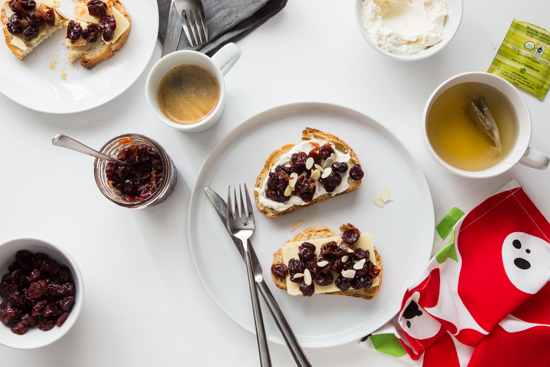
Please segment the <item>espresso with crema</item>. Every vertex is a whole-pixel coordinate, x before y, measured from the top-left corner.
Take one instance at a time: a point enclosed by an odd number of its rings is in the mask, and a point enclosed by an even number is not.
[[[218,104],[220,97],[220,87],[216,77],[211,71],[202,66],[194,64],[183,64],[173,68],[163,76],[157,90],[157,101],[160,109],[165,116],[172,121],[181,124],[193,124],[199,122],[212,113]]]

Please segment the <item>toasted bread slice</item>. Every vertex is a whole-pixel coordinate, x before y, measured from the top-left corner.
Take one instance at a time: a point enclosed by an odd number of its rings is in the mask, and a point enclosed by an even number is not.
[[[375,256],[377,263],[377,267],[381,270],[378,276],[379,280],[378,285],[370,288],[357,290],[350,288],[346,291],[339,291],[327,293],[319,293],[326,295],[337,295],[361,298],[369,300],[375,297],[381,289],[383,269],[382,259],[376,248],[374,248]],[[307,229],[298,234],[293,240],[287,242],[295,242],[312,240],[317,239],[328,238],[337,236],[334,232],[327,228],[323,227],[316,227]],[[275,285],[280,289],[287,290],[286,278],[278,278],[271,273]],[[273,265],[282,264],[284,263],[283,259],[282,248],[280,248],[274,255]],[[340,229],[343,233],[346,229],[355,228],[352,224],[340,226]]]
[[[68,19],[60,13],[57,9],[53,9],[56,13],[56,22],[55,26],[46,25],[40,28],[38,37],[35,38],[29,41],[24,40],[23,37],[17,36],[24,45],[25,45],[26,49],[19,48],[12,44],[12,42],[15,36],[10,33],[7,28],[8,17],[5,9],[2,9],[0,15],[3,26],[3,32],[5,37],[5,41],[8,47],[18,59],[22,60],[44,41],[51,36],[65,24]]]
[[[107,44],[99,36],[97,41],[92,43],[89,42],[82,46],[68,46],[69,50],[67,57],[71,62],[75,62],[80,58],[80,64],[86,68],[91,69],[101,62],[113,57],[115,53],[124,45],[129,35],[131,27],[131,19],[124,5],[118,0],[114,0],[113,5],[128,21],[130,25],[118,39],[114,42]],[[77,5],[86,4],[87,0],[81,0],[74,3]]]
[[[348,177],[349,188],[343,192],[335,194],[329,193],[316,197],[308,203],[301,205],[294,205],[282,211],[278,211],[272,208],[262,205],[259,200],[259,191],[263,185],[269,174],[281,157],[292,149],[297,144],[286,144],[273,152],[267,160],[256,182],[254,195],[258,209],[265,215],[272,218],[282,216],[303,208],[322,202],[334,197],[349,193],[358,189],[361,184],[362,180],[355,181]],[[332,143],[337,150],[350,155],[350,159],[348,163],[348,170],[356,164],[361,164],[356,154],[349,145],[339,138],[333,135],[309,127],[302,131],[302,141],[316,140],[322,143],[328,142]]]

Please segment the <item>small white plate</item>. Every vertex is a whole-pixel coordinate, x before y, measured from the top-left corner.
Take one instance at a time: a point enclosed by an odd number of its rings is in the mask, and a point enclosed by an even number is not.
[[[240,325],[251,332],[255,331],[245,267],[236,249],[204,191],[206,185],[225,198],[229,184],[247,183],[250,192],[270,152],[285,144],[299,142],[304,127],[311,127],[336,135],[350,145],[358,155],[365,174],[361,187],[356,191],[298,211],[279,218],[270,219],[255,211],[256,231],[251,240],[262,266],[265,280],[302,346],[314,348],[333,346],[355,341],[381,327],[397,313],[407,286],[412,283],[428,262],[433,241],[434,219],[431,195],[423,173],[412,155],[392,133],[371,118],[348,108],[322,103],[296,103],[271,109],[253,117],[236,128],[217,145],[205,161],[192,194],[189,212],[188,234],[191,250],[197,270],[205,286],[219,306]],[[362,231],[373,234],[375,245],[383,260],[384,271],[381,291],[373,300],[315,295],[311,298],[290,296],[274,286],[270,272],[274,252],[301,230],[311,227],[324,226],[338,233],[340,225],[352,223]],[[263,304],[264,320],[269,341],[285,344],[267,308]],[[381,185],[386,185],[393,200],[380,209],[373,202],[373,195],[380,195]],[[298,220],[304,220],[304,224],[291,234],[290,229]]]
[[[94,69],[87,70],[77,61],[73,66],[66,57],[68,48],[64,45],[67,27],[63,27],[55,33],[21,61],[9,49],[5,44],[3,35],[0,47],[0,92],[19,104],[34,110],[48,113],[63,114],[79,112],[91,109],[110,101],[122,93],[135,82],[147,65],[153,53],[158,33],[158,6],[156,1],[122,0],[131,19],[131,27],[130,34],[124,46],[111,58],[99,64]],[[70,18],[74,18],[72,9],[73,0],[61,0],[61,12]],[[66,74],[63,80],[62,73]]]

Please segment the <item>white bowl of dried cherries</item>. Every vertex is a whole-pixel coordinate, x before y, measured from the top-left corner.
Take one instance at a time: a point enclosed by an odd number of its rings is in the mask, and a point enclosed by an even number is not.
[[[38,239],[30,238],[19,238],[0,244],[0,344],[9,347],[19,349],[35,349],[51,344],[66,334],[76,322],[80,312],[84,291],[81,273],[76,263],[68,253],[60,247]]]

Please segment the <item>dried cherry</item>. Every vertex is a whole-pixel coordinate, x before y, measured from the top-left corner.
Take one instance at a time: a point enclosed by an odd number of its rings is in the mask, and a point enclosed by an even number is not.
[[[6,298],[6,301],[11,304],[17,306],[23,306],[25,305],[25,301],[22,293],[18,291],[13,291],[15,292],[11,292]]]
[[[293,167],[304,166],[305,166],[308,156],[305,152],[298,152],[291,155],[291,162]]]
[[[89,0],[87,4],[89,14],[95,17],[100,18],[101,18],[107,14],[108,9],[107,4],[100,0]]]
[[[300,198],[306,203],[313,201],[314,191],[311,192],[306,192],[299,194]]]
[[[365,250],[358,248],[354,250],[354,256],[355,256],[357,260],[366,259],[368,260],[370,256],[370,254],[369,250]]]
[[[64,323],[68,317],[68,312],[64,312],[57,320],[56,325],[57,327],[61,327]]]
[[[56,323],[56,319],[55,318],[51,318],[41,317],[38,324],[38,328],[43,331],[47,331],[52,330]]]
[[[321,179],[321,181],[327,190],[328,191],[327,187],[336,188],[342,181],[342,179],[339,173],[332,171],[328,177]],[[334,190],[333,188],[332,191]]]
[[[62,284],[52,283],[47,286],[47,287],[49,294],[55,297],[60,297],[66,295],[67,290]]]
[[[347,163],[343,162],[336,162],[331,165],[331,167],[333,172],[345,173],[348,169],[348,167]]]
[[[58,300],[58,304],[62,310],[67,312],[71,309],[73,305],[75,300],[74,297],[70,296],[64,298],[59,301]],[[283,265],[285,264],[280,264]]]
[[[45,14],[45,18],[46,24],[48,24],[50,26],[54,26],[56,18],[54,9],[52,8],[48,9]]]
[[[266,188],[265,194],[268,199],[278,202],[284,202],[286,201],[290,198],[284,195],[284,191],[278,190],[272,190],[268,188]]]
[[[354,289],[358,290],[366,288],[370,288],[372,285],[372,279],[367,275],[363,275],[365,276],[356,276],[350,281],[351,285]]]
[[[308,242],[304,242],[298,247],[299,253],[299,257],[302,262],[306,262],[314,258],[315,254],[316,246]]]
[[[271,268],[272,273],[275,277],[282,278],[286,278],[286,277],[288,273],[288,267],[284,264],[273,264]]]
[[[334,151],[330,143],[329,144],[328,142],[319,148],[319,157],[323,160],[325,160],[329,158]]]
[[[353,180],[357,181],[362,179],[364,177],[364,173],[360,165],[359,164],[355,164],[350,170],[350,176]]]
[[[27,270],[32,268],[33,264],[33,254],[29,251],[25,250],[21,250],[16,253],[15,258],[15,259],[23,269]]]
[[[73,20],[71,20],[68,25],[67,28],[67,38],[73,42],[77,41],[81,36],[82,34],[82,29],[80,23],[77,22]]]
[[[351,287],[351,284],[349,279],[344,277],[341,275],[336,279],[335,284],[340,290],[345,292],[346,291]]]
[[[369,273],[370,265],[370,261],[365,261],[362,268],[360,269],[356,269],[356,273],[355,275],[356,277],[360,276],[364,276],[368,274]],[[357,261],[353,261],[354,265],[358,262]],[[369,276],[370,278],[370,275]]]
[[[21,3],[23,9],[29,11],[34,10],[36,6],[36,2],[33,0],[22,0]]]
[[[42,309],[48,304],[48,300],[44,299],[39,301],[32,307],[31,314],[33,316],[40,316],[41,314]]]
[[[293,167],[289,167],[280,165],[276,167],[276,170],[280,170],[288,174],[289,175],[291,175],[294,171]]]
[[[327,286],[333,283],[334,279],[332,274],[331,272],[325,273],[321,272],[317,274],[315,278],[316,283],[321,286]]]
[[[299,289],[305,297],[310,297],[314,294],[314,290],[315,288],[313,282],[308,286],[303,280],[300,283]]]
[[[321,158],[319,154],[319,152],[320,148],[316,148],[312,150],[308,153],[308,158],[310,157],[314,159],[314,163],[317,164],[321,164],[322,159]]]
[[[378,276],[380,272],[380,268],[379,268],[371,262],[369,262],[370,266],[369,271],[369,275],[373,278],[377,277]]]
[[[86,41],[92,43],[96,42],[100,33],[99,28],[96,24],[89,24],[82,32],[82,38]]]
[[[335,254],[338,250],[338,246],[336,242],[335,241],[331,241],[322,245],[320,249],[320,255],[326,259],[332,259],[336,258]]]
[[[6,26],[9,32],[14,35],[17,35],[22,33],[24,29],[22,22],[23,18],[19,15],[17,14],[13,14],[9,19]]]
[[[60,269],[60,267],[58,263],[54,260],[49,259],[43,261],[40,269],[51,274],[56,274]]]
[[[17,322],[12,326],[10,330],[14,333],[18,335],[22,335],[26,333],[28,329],[28,327],[25,323],[21,322]]]
[[[290,275],[290,279],[292,282],[299,283],[301,282],[302,278],[300,278],[294,279],[294,275],[298,273],[302,273],[303,274],[306,268],[304,264],[300,261],[295,259],[290,259],[289,262],[288,266],[288,270]]]
[[[20,0],[10,0],[8,4],[11,10],[15,13],[19,15],[23,15],[25,13],[25,9],[23,8],[22,3]]]
[[[116,28],[116,21],[114,17],[106,15],[101,18],[101,19],[98,26],[100,30],[103,34],[103,38],[106,42],[110,42],[113,38],[114,36],[114,32]]]
[[[30,298],[37,299],[41,297],[47,293],[47,284],[46,280],[42,279],[36,282],[32,283],[31,283],[27,291],[27,296]]]
[[[346,230],[345,230],[342,235],[342,241],[347,244],[352,245],[359,239],[360,235],[360,231],[356,228],[350,228]]]
[[[295,188],[296,193],[300,194],[309,193],[314,194],[315,190],[316,181],[310,177],[306,175],[303,175],[298,178]]]
[[[26,16],[28,21],[31,26],[37,29],[45,25],[46,23],[46,19],[45,14],[37,11],[30,11]]]
[[[315,257],[310,260],[304,263],[305,267],[309,270],[313,277],[315,273],[316,273],[318,268],[317,265],[317,261]]]
[[[274,190],[284,191],[288,185],[289,181],[289,174],[287,173],[282,169],[276,169],[275,172],[269,172],[269,177],[267,185],[269,189]]]

